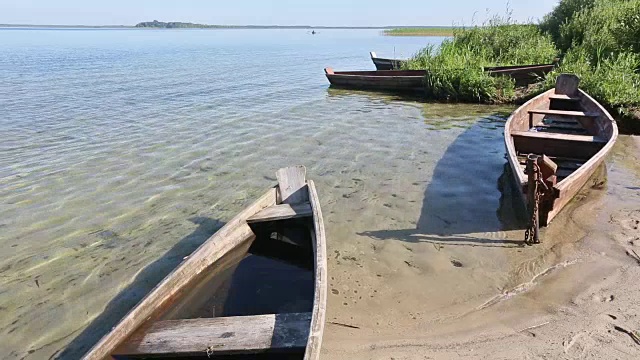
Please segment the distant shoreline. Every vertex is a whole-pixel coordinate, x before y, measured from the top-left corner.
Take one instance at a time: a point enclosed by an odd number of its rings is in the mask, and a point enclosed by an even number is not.
[[[431,29],[440,29],[445,27],[431,26],[420,27],[412,26],[321,26],[299,25],[282,26],[276,25],[207,25],[181,28],[151,27],[145,27],[126,25],[58,25],[26,24],[0,24],[0,28],[38,28],[61,29],[130,29],[153,30],[177,30],[200,29],[205,30],[228,29],[289,29],[312,30],[369,30],[375,30],[392,31],[396,29],[423,29],[423,31],[428,31]]]
[[[453,36],[455,28],[453,27],[405,27],[401,28],[384,29],[384,35],[389,36],[439,36],[448,37]]]

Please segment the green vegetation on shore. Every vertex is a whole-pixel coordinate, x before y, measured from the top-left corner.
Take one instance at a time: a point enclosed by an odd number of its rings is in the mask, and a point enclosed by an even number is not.
[[[427,94],[434,99],[488,103],[499,103],[520,101],[553,87],[557,76],[562,72],[574,73],[581,77],[581,87],[616,115],[624,118],[637,117],[640,112],[640,0],[561,0],[558,6],[539,24],[514,24],[509,17],[495,17],[483,25],[466,28],[454,28],[453,37],[444,41],[439,48],[430,46],[417,53],[405,66],[411,69],[429,69],[426,84]],[[561,57],[561,65],[544,79],[534,86],[516,91],[513,81],[505,78],[493,78],[483,71],[483,67],[507,65],[549,63],[556,57]]]
[[[391,36],[439,36],[446,37],[453,36],[454,32],[454,27],[404,27],[400,28],[387,29],[383,31],[384,35]]]
[[[139,23],[134,27],[141,28],[214,28],[218,26],[201,24],[180,22],[160,22],[156,20],[150,22],[143,22]]]
[[[503,103],[512,101],[516,98],[515,84],[510,78],[490,76],[483,67],[509,65],[549,63],[559,54],[550,37],[545,35],[534,25],[523,25],[511,24],[503,18],[496,17],[484,26],[456,29],[453,38],[445,40],[439,48],[429,46],[417,53],[405,66],[409,69],[428,69],[426,84],[427,95],[438,100],[489,103]]]

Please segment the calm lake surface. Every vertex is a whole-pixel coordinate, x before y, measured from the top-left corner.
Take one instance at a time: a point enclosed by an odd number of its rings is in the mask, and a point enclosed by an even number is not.
[[[377,94],[330,89],[322,68],[330,66],[337,70],[374,69],[368,51],[376,51],[379,56],[408,56],[428,44],[439,44],[443,38],[385,37],[372,30],[322,30],[315,36],[304,30],[50,30],[0,29],[0,259],[0,347],[2,359],[75,359],[85,352],[164,276],[226,221],[275,183],[274,172],[280,167],[304,163],[319,189],[329,238],[331,288],[328,319],[345,318],[362,326],[393,326],[394,306],[405,309],[426,306],[448,314],[450,306],[464,304],[474,307],[544,268],[539,249],[522,253],[519,243],[522,237],[500,181],[505,164],[502,137],[504,119],[513,108],[429,104]]]

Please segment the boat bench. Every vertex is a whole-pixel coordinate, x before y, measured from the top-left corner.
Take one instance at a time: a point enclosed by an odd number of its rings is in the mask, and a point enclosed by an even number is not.
[[[545,154],[549,156],[556,156],[574,158],[589,158],[596,154],[608,141],[598,137],[587,135],[565,134],[546,132],[518,131],[513,131],[511,134],[514,144],[519,151],[523,153],[532,153]]]
[[[560,100],[576,102],[580,102],[581,100],[581,98],[576,96],[571,96],[563,94],[553,94],[549,95],[549,98],[553,100]]]
[[[551,115],[568,117],[587,118],[595,118],[599,116],[597,113],[588,113],[581,111],[556,110],[555,110],[547,109],[534,109],[528,110],[529,116],[529,128],[533,127],[533,114],[546,115]]]
[[[275,205],[264,209],[247,219],[247,223],[251,224],[252,223],[265,222],[298,218],[305,217],[309,217],[313,215],[313,213],[310,202],[292,205],[288,204]]]
[[[173,320],[155,322],[148,329],[140,330],[119,347],[113,355],[117,358],[142,358],[150,356],[157,357],[205,356],[264,353],[269,352],[274,353],[304,351],[309,335],[312,312],[304,313],[271,314],[263,315]]]

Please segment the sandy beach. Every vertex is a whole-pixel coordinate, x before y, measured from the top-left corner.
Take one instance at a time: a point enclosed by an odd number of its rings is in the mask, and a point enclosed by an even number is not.
[[[336,254],[330,261],[332,281],[323,353],[323,359],[567,359],[639,359],[640,347],[625,330],[640,331],[640,288],[636,285],[640,274],[640,260],[633,257],[640,252],[640,137],[622,136],[607,163],[607,183],[594,179],[543,234],[543,245],[513,249],[509,255],[516,270],[503,276],[513,278],[508,287],[494,288],[483,282],[481,271],[472,272],[475,279],[465,278],[465,270],[470,267],[490,268],[497,265],[483,262],[480,257],[470,258],[467,248],[476,253],[481,243],[433,241],[410,243],[395,241],[386,242],[384,250],[396,254],[379,261],[375,255],[380,243],[372,243],[372,256],[341,256],[346,249],[329,249]],[[516,241],[522,231],[506,231],[505,238]],[[439,288],[430,287],[431,274],[437,270]],[[421,258],[434,251],[442,254],[423,262]],[[359,241],[376,241],[364,235]]]

